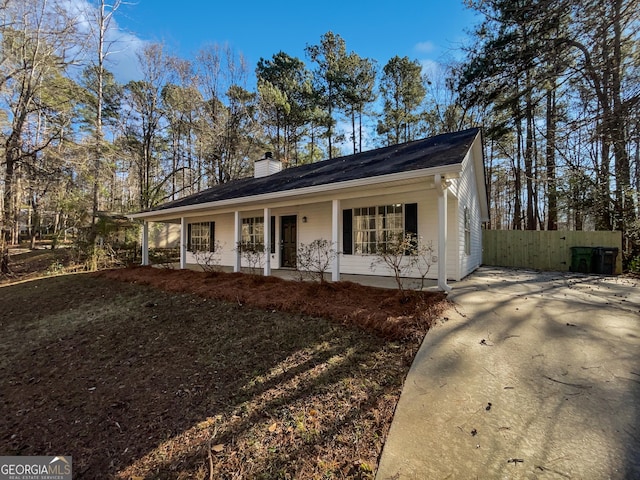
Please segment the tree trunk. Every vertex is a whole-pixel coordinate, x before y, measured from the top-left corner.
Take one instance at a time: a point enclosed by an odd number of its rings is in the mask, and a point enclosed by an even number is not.
[[[39,206],[36,201],[32,201],[31,205],[33,212],[31,222],[31,230],[30,247],[32,250],[36,248],[36,243],[41,224],[40,214],[39,210]]]
[[[525,100],[526,136],[524,158],[527,196],[526,207],[526,221],[525,228],[528,230],[536,230],[536,225],[534,209],[533,172],[534,152],[533,153],[534,120],[533,103],[531,93],[531,82],[529,70],[527,70],[526,77],[526,86],[527,92]]]
[[[606,134],[601,134],[600,157],[600,164],[597,171],[596,182],[597,201],[596,206],[596,230],[612,230],[612,223],[610,205],[610,158],[610,145]],[[599,129],[605,129],[601,124]]]
[[[351,113],[352,134],[352,138],[353,152],[355,154],[357,153],[356,132],[355,108],[352,108]]]
[[[328,123],[327,135],[328,139],[328,149],[329,151],[328,156],[329,160],[333,158],[332,140],[333,130],[333,92],[330,83],[328,89],[328,116],[329,114]]]
[[[359,152],[362,152],[362,107],[359,111],[359,136],[358,134],[359,140]]]
[[[3,236],[7,244],[11,243],[11,233],[13,226],[12,217],[13,219],[14,199],[14,172],[15,160],[14,160],[10,150],[7,150],[6,157],[6,162],[4,186],[4,206],[2,222],[3,230]]]
[[[492,188],[494,151],[493,146],[493,140],[491,140],[488,147],[488,155],[487,178],[486,184],[488,203],[489,201],[489,209],[491,212],[491,205],[496,206],[496,199],[493,198],[493,193]],[[495,223],[497,219],[491,217],[491,221],[487,223],[487,228],[491,229],[493,221]]]
[[[517,144],[517,148],[516,161],[514,167],[514,195],[515,199],[514,204],[513,222],[512,227],[515,230],[522,230],[522,215],[521,192],[522,188],[521,181],[521,157],[522,127],[519,112],[519,106],[516,110],[516,130],[517,136],[516,140]]]
[[[547,201],[548,205],[547,220],[547,230],[558,230],[558,215],[557,196],[556,173],[555,147],[556,131],[556,98],[555,85],[547,91],[546,126],[546,165],[547,187]]]
[[[4,207],[2,223],[2,246],[0,266],[0,273],[5,274],[10,274],[9,263],[9,257],[8,250],[10,245],[14,242],[15,222],[16,195],[15,188],[15,169],[19,156],[19,147],[14,130],[6,142],[5,159],[4,203]]]
[[[615,159],[616,196],[615,201],[615,228],[621,230],[624,237],[627,230],[636,218],[634,198],[631,189],[631,172],[628,152],[626,146],[626,121],[628,117],[624,107],[621,94],[622,86],[622,29],[621,22],[622,0],[614,0],[612,4],[614,9],[612,21],[614,35],[613,42],[612,69],[612,80],[611,93],[613,104],[613,110],[610,120],[610,133]]]

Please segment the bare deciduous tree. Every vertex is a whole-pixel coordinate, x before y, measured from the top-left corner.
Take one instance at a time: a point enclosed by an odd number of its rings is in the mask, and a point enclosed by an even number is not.
[[[61,139],[69,124],[61,120],[60,111],[68,106],[69,96],[65,95],[73,82],[66,79],[67,69],[76,62],[81,48],[72,46],[83,45],[78,36],[76,19],[69,14],[62,3],[54,0],[16,0],[5,2],[2,12],[3,17],[0,35],[3,60],[0,64],[0,84],[4,109],[8,123],[7,134],[4,140],[4,197],[2,217],[2,232],[0,249],[2,253],[2,273],[8,273],[8,246],[18,239],[17,220],[19,201],[18,180],[24,166],[34,162],[49,147]],[[55,91],[62,87],[62,92]]]

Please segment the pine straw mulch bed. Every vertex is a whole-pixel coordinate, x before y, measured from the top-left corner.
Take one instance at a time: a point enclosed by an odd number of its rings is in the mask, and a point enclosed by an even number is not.
[[[318,316],[348,325],[353,325],[388,339],[404,339],[414,336],[423,337],[433,321],[441,311],[441,303],[445,297],[441,292],[400,291],[366,286],[350,282],[340,282],[322,283],[284,280],[278,277],[222,272],[203,272],[145,267],[132,267],[101,272],[106,278],[152,286],[171,292],[189,292],[203,297],[226,301],[258,308],[298,314]]]
[[[447,306],[442,295],[413,295],[409,302],[397,297],[397,292],[345,284],[317,285],[242,275],[136,268],[89,274],[60,276],[0,287],[0,304],[4,306],[0,322],[0,409],[0,452],[4,455],[73,455],[74,478],[153,479],[320,479],[373,478],[407,371],[429,325]],[[216,300],[225,291],[227,301]],[[263,301],[261,309],[250,306]]]

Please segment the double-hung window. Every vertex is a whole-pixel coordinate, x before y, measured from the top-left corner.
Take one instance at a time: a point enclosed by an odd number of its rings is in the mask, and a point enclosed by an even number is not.
[[[250,246],[264,245],[264,217],[251,217],[242,219],[242,231],[241,240],[243,245],[252,245]]]
[[[464,209],[464,251],[466,255],[471,255],[471,221],[469,209],[470,208],[466,207]]]
[[[357,254],[374,254],[380,249],[384,249],[388,243],[398,239],[404,235],[404,229],[403,204],[393,204],[381,206],[357,208],[353,209],[353,232],[354,252]]]
[[[193,252],[213,252],[215,245],[214,231],[215,223],[213,222],[200,222],[198,223],[192,223],[188,224],[188,241],[187,250]]]
[[[362,207],[343,210],[342,246],[344,255],[357,254],[363,255],[374,254],[382,249],[384,250],[390,243],[409,234],[413,238],[417,238],[418,226],[418,206],[416,202],[406,204],[396,204]]]

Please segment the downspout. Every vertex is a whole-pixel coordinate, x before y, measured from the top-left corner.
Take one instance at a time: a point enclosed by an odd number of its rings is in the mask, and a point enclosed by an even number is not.
[[[435,187],[438,197],[438,283],[438,287],[442,290],[447,293],[451,292],[451,288],[447,283],[447,220],[447,190],[449,183],[439,173],[434,176]]]

